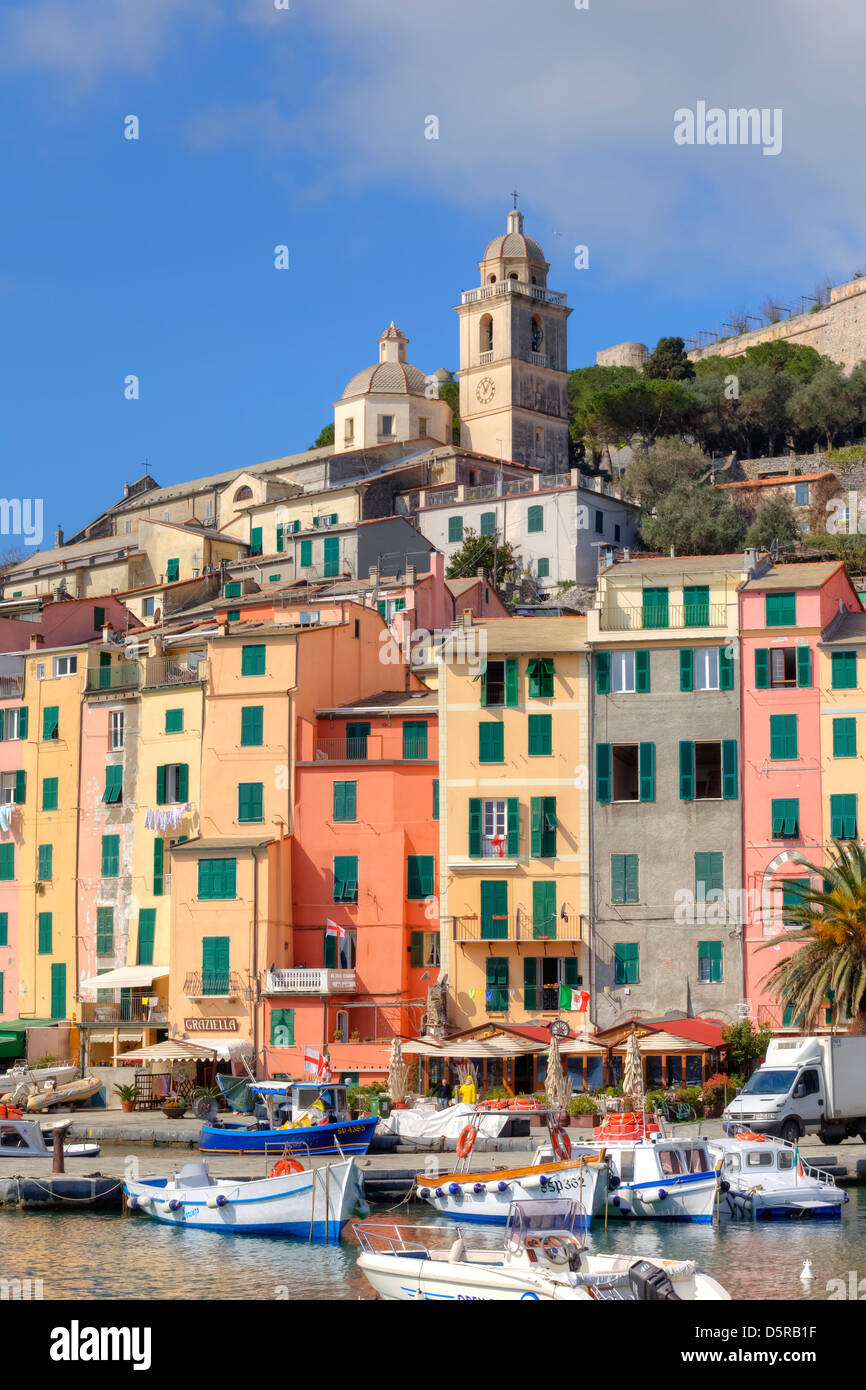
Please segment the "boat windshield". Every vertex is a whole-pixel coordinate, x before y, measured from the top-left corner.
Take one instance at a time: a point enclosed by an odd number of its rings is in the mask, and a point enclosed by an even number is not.
[[[796,1070],[782,1069],[765,1069],[761,1068],[751,1076],[740,1094],[761,1096],[770,1095],[786,1095],[789,1091],[797,1074]]]
[[[574,1233],[580,1221],[582,1230],[583,1213],[579,1204],[570,1200],[556,1199],[545,1200],[541,1199],[526,1203],[513,1203],[510,1209],[506,1230],[506,1241],[522,1246],[527,1236],[553,1232]]]
[[[687,1168],[690,1173],[705,1172],[709,1170],[710,1164],[707,1152],[703,1146],[696,1146],[686,1150],[685,1155],[687,1162]]]

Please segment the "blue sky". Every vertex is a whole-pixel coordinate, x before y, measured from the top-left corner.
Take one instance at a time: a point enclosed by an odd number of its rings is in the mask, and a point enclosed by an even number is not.
[[[569,293],[569,365],[590,364],[599,346],[718,327],[733,310],[755,310],[769,294],[790,305],[826,274],[841,280],[864,267],[861,56],[866,18],[854,0],[735,0],[709,14],[691,0],[592,0],[583,12],[566,0],[294,0],[282,11],[270,0],[31,0],[0,4],[0,170],[4,195],[0,242],[0,302],[4,347],[0,391],[4,496],[42,494],[48,543],[57,523],[71,532],[121,494],[146,459],[162,484],[296,452],[312,443],[349,376],[376,357],[375,339],[393,317],[410,339],[409,359],[426,371],[457,366],[457,303],[488,240],[502,229],[515,183],[527,225],[551,260],[550,284]],[[759,148],[679,148],[673,141],[675,109],[708,105],[781,108],[785,121],[782,153],[765,158]],[[274,247],[289,245],[290,270],[274,270]],[[123,399],[127,374],[140,377],[140,399]],[[590,269],[575,270],[572,251],[589,246]],[[140,120],[139,140],[124,140],[124,117]],[[423,138],[428,115],[439,117],[439,140]]]

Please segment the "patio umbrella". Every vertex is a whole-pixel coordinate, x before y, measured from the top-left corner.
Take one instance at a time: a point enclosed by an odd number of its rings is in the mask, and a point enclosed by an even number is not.
[[[552,1034],[550,1041],[547,1060],[547,1070],[545,1084],[546,1095],[552,1108],[564,1109],[571,1097],[572,1085],[566,1078],[563,1071],[558,1038]]]
[[[632,1031],[626,1043],[623,1078],[623,1095],[629,1099],[631,1109],[643,1110],[642,1062],[636,1033]]]
[[[388,1081],[388,1091],[393,1103],[405,1102],[409,1087],[409,1070],[403,1060],[400,1041],[399,1037],[393,1037],[389,1062]]]

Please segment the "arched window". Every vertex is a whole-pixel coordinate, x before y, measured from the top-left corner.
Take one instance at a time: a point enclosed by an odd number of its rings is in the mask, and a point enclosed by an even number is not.
[[[488,284],[495,284],[497,279],[496,274],[490,274],[488,278]]]
[[[252,490],[249,486],[245,485],[239,488],[234,495],[234,501],[236,502],[251,499],[253,495]]]
[[[517,281],[520,278],[516,272],[511,272],[508,278],[511,280]]]
[[[487,353],[493,351],[493,322],[491,314],[485,314],[480,321],[480,352]]]
[[[543,334],[543,328],[541,320],[538,316],[533,316],[531,327],[531,332],[532,352],[538,353],[542,352]]]

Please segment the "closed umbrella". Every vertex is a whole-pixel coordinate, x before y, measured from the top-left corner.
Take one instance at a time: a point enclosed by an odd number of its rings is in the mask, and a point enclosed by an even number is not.
[[[409,1070],[403,1060],[400,1039],[395,1036],[392,1041],[389,1063],[388,1080],[388,1090],[392,1103],[399,1104],[404,1103],[408,1094]]]
[[[551,1107],[561,1110],[565,1109],[571,1097],[572,1085],[564,1076],[559,1046],[559,1039],[553,1034],[550,1040],[547,1061],[547,1071],[545,1085],[546,1094]]]
[[[636,1033],[633,1030],[628,1039],[625,1052],[623,1079],[623,1086],[624,1096],[629,1109],[643,1111],[642,1062]]]

